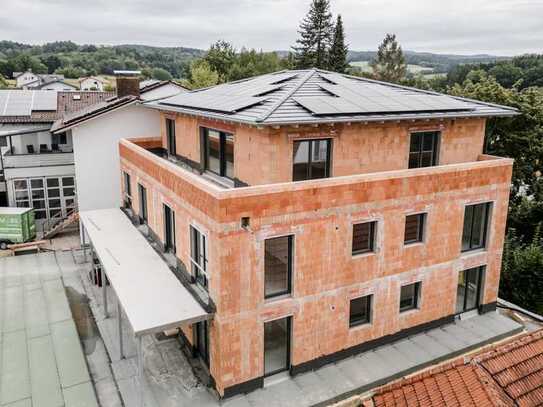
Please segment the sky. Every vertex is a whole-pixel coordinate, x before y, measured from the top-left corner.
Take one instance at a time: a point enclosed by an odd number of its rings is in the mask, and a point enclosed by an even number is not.
[[[36,44],[58,40],[71,40],[78,43],[109,44],[142,44],[160,46],[181,46],[207,49],[216,40],[225,39],[236,46],[268,50],[288,50],[296,40],[299,23],[308,10],[311,0],[13,0],[0,0],[0,39]],[[543,0],[330,0],[333,15],[341,14],[344,21],[347,41],[351,50],[374,50],[387,32],[396,33],[404,50],[462,54],[487,53],[497,55],[515,55],[530,52],[543,52]]]

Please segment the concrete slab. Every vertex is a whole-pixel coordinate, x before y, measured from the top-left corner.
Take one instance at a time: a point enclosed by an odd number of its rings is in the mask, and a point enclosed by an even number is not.
[[[2,347],[2,365],[0,389],[1,389],[1,398],[0,403],[3,405],[31,397],[30,376],[27,349],[27,341],[25,329],[13,332],[4,333]]]
[[[78,385],[63,389],[63,391],[65,402],[65,407],[98,407],[98,403],[96,397],[93,386],[90,382],[86,382]]]
[[[62,321],[62,322],[51,324],[51,334],[53,341],[57,362],[61,385],[64,388],[73,386],[81,383],[88,382],[90,378],[82,351],[81,346],[74,322],[71,320]]]
[[[25,296],[26,303],[25,312],[25,323],[28,337],[32,338],[50,334],[46,303],[43,291],[39,289],[26,291]]]
[[[55,355],[52,342],[50,336],[44,336],[28,340],[29,352],[29,360],[31,383],[31,390],[33,407],[63,407],[64,401],[60,387],[60,383],[56,368]]]
[[[24,323],[25,319],[24,312],[24,298],[23,293],[24,291],[22,285],[14,286],[6,288],[4,292],[3,321],[3,333],[11,332],[23,329],[25,327]]]
[[[43,281],[43,288],[48,310],[48,318],[51,323],[63,321],[72,318],[72,317],[68,302],[65,294],[64,287],[60,279],[55,279],[51,280]]]
[[[22,400],[7,404],[3,404],[2,407],[32,407],[32,402],[30,398]]]

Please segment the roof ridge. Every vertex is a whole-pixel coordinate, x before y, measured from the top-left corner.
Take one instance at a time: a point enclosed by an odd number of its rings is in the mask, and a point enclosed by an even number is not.
[[[271,106],[270,110],[264,113],[255,119],[257,122],[261,122],[267,119],[272,114],[290,97],[306,83],[317,71],[315,68],[308,70],[308,71],[298,84],[288,91]]]

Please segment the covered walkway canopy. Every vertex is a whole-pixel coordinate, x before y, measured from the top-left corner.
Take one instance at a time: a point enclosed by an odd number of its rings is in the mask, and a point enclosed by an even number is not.
[[[142,335],[160,332],[186,324],[190,324],[209,319],[211,317],[174,275],[165,262],[119,208],[114,208],[79,212],[83,228],[82,235],[88,237],[93,251],[101,263],[102,277],[101,281],[105,282],[106,275],[117,298],[120,353],[123,358],[121,326],[122,309],[137,339],[139,372],[143,380],[143,360],[141,344]],[[107,305],[106,284],[102,284],[104,299],[104,311],[107,318]]]

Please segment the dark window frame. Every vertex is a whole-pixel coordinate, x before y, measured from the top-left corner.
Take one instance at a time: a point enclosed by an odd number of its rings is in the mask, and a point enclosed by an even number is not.
[[[286,319],[287,323],[287,330],[286,334],[287,336],[286,359],[285,367],[266,373],[265,357],[266,356],[265,351],[265,342],[263,344],[264,369],[264,378],[269,377],[282,372],[290,370],[291,365],[291,361],[292,335],[292,324],[293,316],[284,316],[286,317],[276,319],[269,321],[264,321],[264,325],[267,323],[274,322],[279,320]],[[263,335],[264,339],[265,340],[265,335]]]
[[[427,221],[427,214],[428,213],[424,212],[419,213],[409,214],[405,216],[404,239],[404,245],[409,245],[419,243],[424,243],[425,237],[425,232]],[[406,235],[407,221],[409,217],[416,217],[420,219],[417,223],[417,236],[415,239],[411,239],[407,240]]]
[[[189,225],[190,237],[190,258],[192,274],[197,284],[207,292],[209,288],[209,273],[208,268],[209,260],[208,255],[209,257],[208,239],[206,234],[202,232],[199,228],[192,224]]]
[[[473,267],[466,269],[460,271],[460,273],[466,273],[476,269],[477,275],[477,282],[476,303],[474,307],[468,309],[467,306],[468,296],[467,294],[469,286],[466,284],[465,288],[464,297],[464,303],[461,311],[457,311],[455,305],[455,314],[458,315],[467,312],[475,310],[479,308],[481,303],[481,297],[484,280],[484,278],[486,271],[486,265],[480,265],[482,266]],[[466,277],[463,278],[467,281]]]
[[[372,324],[372,315],[373,297],[373,293],[368,295],[362,296],[350,299],[349,304],[349,328],[351,328],[363,325]],[[365,310],[366,315],[365,318],[354,316],[353,318],[352,309],[353,301],[360,300],[362,299],[366,299]]]
[[[293,151],[292,158],[293,156],[292,169],[292,182],[317,179],[331,178],[331,171],[332,167],[331,163],[333,143],[333,138],[317,138],[315,139],[309,139],[295,140],[293,143]],[[324,141],[327,143],[327,149],[325,169],[325,177],[312,178],[313,147],[315,142],[321,142]],[[306,178],[300,179],[295,179],[294,158],[295,158],[296,149],[295,146],[299,143],[309,143],[308,150]]]
[[[201,127],[201,131],[203,136],[203,167],[205,171],[208,171],[218,176],[232,180],[235,178],[235,174],[231,174],[232,176],[227,175],[227,171],[226,150],[226,140],[228,136],[232,137],[233,146],[235,143],[235,139],[234,134],[217,129],[208,127]],[[210,169],[209,164],[209,131],[214,131],[219,133],[219,173]],[[235,153],[233,150],[233,157],[232,166],[234,167],[235,163]],[[232,170],[234,173],[234,168]]]
[[[421,281],[416,281],[418,282],[415,282],[403,285],[400,288],[400,294],[399,311],[400,313],[407,312],[407,311],[419,309],[420,303],[421,285]],[[401,292],[403,288],[410,287],[410,286],[414,286],[414,294],[412,303],[407,306],[402,307],[401,303],[402,301],[401,296]]]
[[[53,144],[60,145],[64,145],[68,144],[67,140],[67,136],[66,133],[62,133],[58,134],[53,134],[51,143]]]
[[[125,189],[124,194],[125,207],[130,208],[132,207],[132,203],[131,184],[131,178],[130,174],[123,170],[123,174],[124,188]]]
[[[167,252],[176,253],[176,217],[175,212],[169,204],[163,203],[163,213],[164,235],[164,250]],[[170,216],[170,222],[168,222],[167,212]],[[171,241],[168,241],[168,234],[169,236]]]
[[[174,157],[177,153],[176,144],[176,135],[175,120],[168,118],[166,118],[166,139],[167,147],[166,149],[169,155],[174,155]]]
[[[463,253],[481,249],[486,249],[488,238],[489,231],[490,217],[492,209],[492,202],[482,202],[484,203],[469,204],[464,207],[464,219],[462,233],[461,248],[461,252]],[[472,245],[472,241],[474,233],[475,218],[472,211],[470,230],[469,235],[469,247],[464,249],[464,231],[466,219],[466,213],[469,208],[474,208],[479,206],[484,206],[484,218],[481,224],[482,230],[482,243],[479,245]]]
[[[408,165],[408,169],[423,168],[439,165],[439,152],[441,140],[441,131],[437,130],[431,130],[427,131],[418,131],[410,133],[409,146]],[[424,150],[424,136],[432,134],[432,150]],[[423,157],[424,153],[431,152],[432,156],[431,165],[422,165]],[[420,145],[418,151],[412,151],[412,137],[420,137],[421,139],[419,143]],[[417,165],[411,166],[411,158],[412,154],[416,154],[418,156],[417,161]]]
[[[294,251],[294,235],[286,235],[282,236],[271,237],[264,240],[264,246],[267,241],[277,239],[288,238],[288,249],[287,272],[287,290],[270,294],[266,294],[266,279],[265,275],[266,271],[266,261],[264,257],[264,297],[266,300],[280,296],[287,295],[292,293],[292,285],[293,265],[294,257],[293,259]],[[264,254],[266,251],[265,246],[264,248]]]
[[[148,221],[148,207],[147,194],[147,190],[142,184],[138,182],[138,188],[139,210],[139,214],[138,214],[140,221],[140,223],[147,223]]]
[[[374,253],[376,250],[376,239],[378,223],[376,220],[371,220],[369,221],[357,222],[352,225],[352,241],[351,250],[352,256],[362,255],[360,254]],[[363,225],[367,225],[368,223],[370,228],[369,231],[369,235],[368,239],[369,243],[369,247],[361,249],[355,249],[354,244],[355,246],[354,234],[355,236],[355,227]]]

